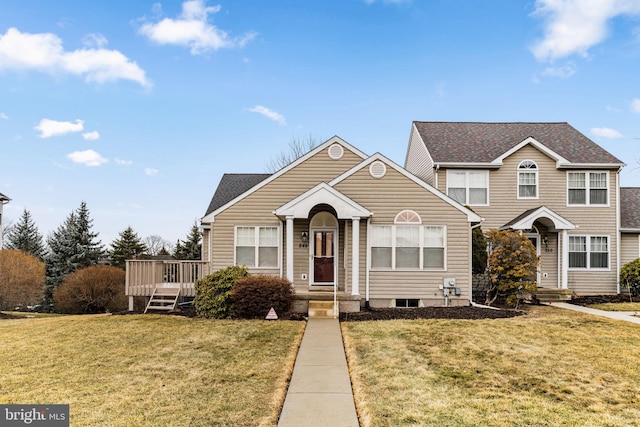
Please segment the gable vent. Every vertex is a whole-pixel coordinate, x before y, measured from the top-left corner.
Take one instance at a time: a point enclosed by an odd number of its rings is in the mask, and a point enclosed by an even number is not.
[[[369,171],[372,177],[377,178],[381,178],[385,176],[386,172],[386,166],[383,162],[379,161],[374,161],[370,166]]]
[[[329,157],[334,160],[337,160],[343,157],[344,153],[344,150],[342,146],[338,144],[334,144],[329,147],[328,152]]]

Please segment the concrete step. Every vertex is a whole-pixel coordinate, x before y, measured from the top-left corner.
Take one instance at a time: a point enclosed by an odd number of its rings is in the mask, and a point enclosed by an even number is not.
[[[334,311],[334,306],[333,301],[309,301],[308,316],[310,318],[337,318],[339,311],[338,306],[339,302],[336,302],[336,306]]]
[[[541,302],[562,302],[571,300],[573,295],[573,291],[566,289],[539,288],[538,288],[536,292],[534,292],[535,297]]]

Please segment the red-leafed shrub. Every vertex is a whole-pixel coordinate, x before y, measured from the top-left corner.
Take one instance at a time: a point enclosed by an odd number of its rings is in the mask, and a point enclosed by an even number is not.
[[[289,312],[293,299],[293,290],[290,282],[286,279],[264,274],[258,274],[245,277],[237,281],[232,291],[233,311],[234,315],[239,318],[265,318],[272,306],[280,317]]]
[[[128,299],[125,293],[125,271],[119,268],[110,266],[92,266],[74,272],[68,275],[62,284],[54,290],[54,305],[57,310],[68,313],[95,313],[124,311],[128,306]]]

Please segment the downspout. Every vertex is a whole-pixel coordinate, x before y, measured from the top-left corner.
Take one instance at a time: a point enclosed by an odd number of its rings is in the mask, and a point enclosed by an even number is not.
[[[434,187],[437,189],[439,189],[438,183],[439,183],[438,174],[440,167],[439,163],[438,165],[437,163],[434,168],[435,170],[434,183]]]

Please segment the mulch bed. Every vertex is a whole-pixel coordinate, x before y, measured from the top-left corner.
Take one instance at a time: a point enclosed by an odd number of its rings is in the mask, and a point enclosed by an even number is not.
[[[627,294],[614,294],[612,295],[608,295],[586,296],[573,298],[572,300],[568,301],[569,303],[582,306],[588,306],[593,304],[608,303],[623,303],[630,302],[629,295]],[[634,297],[634,302],[637,302],[637,297]]]
[[[0,312],[0,319],[20,319],[24,318],[24,317]]]
[[[494,310],[470,306],[463,307],[431,307],[409,308],[378,308],[352,313],[340,313],[340,321],[359,321],[382,320],[407,319],[465,319],[469,320],[509,318],[519,316],[526,314],[526,306],[519,310],[507,309]]]

